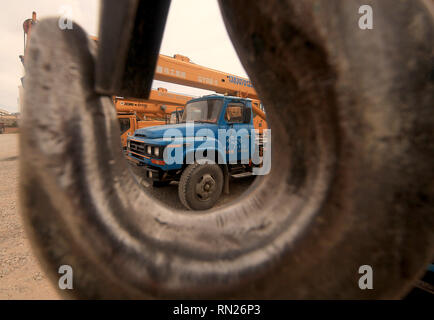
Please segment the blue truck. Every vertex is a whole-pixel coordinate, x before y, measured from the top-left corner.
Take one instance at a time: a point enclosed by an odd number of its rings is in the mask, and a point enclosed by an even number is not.
[[[222,192],[229,193],[229,178],[252,175],[255,169],[262,166],[261,160],[264,150],[263,135],[254,126],[251,99],[213,94],[188,101],[178,123],[139,129],[127,140],[127,156],[129,160],[142,167],[144,177],[152,182],[154,186],[158,187],[166,185],[173,181],[179,181],[178,192],[181,203],[188,209],[197,210],[205,210],[211,208],[219,198]]]

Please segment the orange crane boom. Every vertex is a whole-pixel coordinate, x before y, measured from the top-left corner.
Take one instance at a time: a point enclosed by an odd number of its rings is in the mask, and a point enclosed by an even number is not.
[[[251,80],[208,68],[192,63],[188,57],[177,54],[172,57],[160,54],[157,62],[157,66],[155,72],[154,79],[208,90],[214,91],[217,93],[225,94],[247,98],[258,99],[257,94],[250,81]]]
[[[131,99],[125,99],[121,97],[114,97],[113,100],[117,112],[134,112],[148,116],[154,115],[162,118],[166,115],[170,114],[174,111],[178,110],[184,106],[189,101],[195,97],[169,92],[164,88],[158,88],[157,90],[153,89],[150,94],[149,99],[145,100]]]
[[[255,127],[261,130],[267,128],[266,117],[265,113],[262,109],[258,96],[250,80],[242,77],[201,66],[191,62],[189,58],[183,55],[177,54],[172,57],[160,54],[153,79],[213,91],[217,93],[252,99],[252,107],[254,114],[253,122]],[[132,134],[135,130],[141,127],[164,124],[167,116],[183,107],[194,97],[169,92],[163,88],[159,88],[156,90],[151,90],[148,100],[128,99],[120,97],[113,97],[113,101],[115,105],[121,125],[121,132],[122,144],[125,145],[127,136]],[[32,12],[32,19],[27,19],[23,25],[24,33],[27,38],[25,44],[25,48],[30,36],[32,26],[37,23],[36,13]],[[97,37],[89,37],[97,43],[98,41]],[[24,61],[24,56],[19,57]],[[127,118],[130,123],[127,125]]]
[[[117,113],[121,128],[121,139],[123,146],[126,146],[126,140],[127,136],[133,134],[138,128],[157,125],[165,124],[169,115],[173,112],[183,108],[187,101],[192,99],[193,97],[185,95],[172,93],[163,88],[159,88],[156,90],[152,90],[148,100],[126,99],[119,97],[112,97]],[[32,18],[25,20],[23,24],[24,38],[24,54],[20,56],[22,63],[24,63],[26,49],[31,36],[32,28],[36,25],[38,21],[36,16],[36,12],[32,12]],[[19,91],[20,93],[20,101],[22,101],[23,91],[21,86]],[[93,36],[89,38],[97,43],[98,39]]]
[[[266,117],[265,113],[261,107],[261,102],[257,99],[259,98],[250,80],[242,77],[208,68],[192,63],[188,57],[176,53],[173,57],[160,54],[157,63],[154,79],[157,80],[179,84],[212,91],[222,94],[235,96],[252,99],[252,107],[254,114],[254,122],[255,128],[262,130],[267,128]]]
[[[154,75],[154,79],[161,81],[203,89],[213,91],[220,94],[229,95],[252,99],[252,107],[254,114],[254,122],[255,128],[261,129],[267,129],[266,116],[258,96],[250,80],[246,78],[241,77],[195,64],[187,57],[176,53],[173,57],[160,54],[157,63],[156,69]],[[153,92],[152,90],[149,99],[152,102]],[[93,40],[97,41],[97,37],[92,37]],[[187,102],[186,100],[183,105]]]
[[[130,99],[125,99],[121,97],[113,97],[113,99],[121,129],[121,142],[123,147],[126,147],[127,137],[133,134],[135,130],[145,127],[163,125],[167,123],[170,115],[174,112],[184,108],[185,104],[194,97],[185,95],[168,92],[166,88],[159,88],[156,90],[152,89],[148,100]]]

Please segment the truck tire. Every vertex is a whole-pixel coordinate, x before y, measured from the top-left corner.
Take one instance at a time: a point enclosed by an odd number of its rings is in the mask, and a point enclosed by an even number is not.
[[[179,198],[181,202],[187,209],[198,210],[206,210],[212,208],[219,198],[222,192],[224,177],[221,168],[216,164],[189,164],[183,172],[180,179],[178,189]]]
[[[43,20],[34,28],[26,54],[26,85],[20,130],[20,207],[29,236],[49,277],[57,285],[59,265],[70,265],[74,272],[74,290],[59,290],[61,294],[81,298],[120,298],[309,299],[387,299],[404,297],[434,257],[434,131],[432,59],[434,26],[431,1],[370,0],[374,13],[374,29],[361,30],[358,25],[359,9],[366,1],[350,0],[340,1],[284,0],[256,1],[238,0],[219,3],[227,28],[240,58],[267,110],[267,121],[272,129],[272,163],[270,175],[258,177],[238,201],[197,216],[171,209],[147,195],[131,174],[120,148],[119,127],[111,97],[100,97],[94,90],[94,57],[86,33],[75,23],[73,30],[59,30],[58,19]],[[361,290],[360,283],[370,266],[373,273],[373,289]]]

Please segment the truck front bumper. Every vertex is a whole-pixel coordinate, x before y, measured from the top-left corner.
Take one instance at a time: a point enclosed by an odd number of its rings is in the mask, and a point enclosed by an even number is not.
[[[162,171],[152,167],[148,166],[144,166],[145,174],[145,178],[146,178],[152,181],[163,181],[164,174]]]
[[[163,170],[157,167],[154,167],[147,164],[129,155],[127,155],[127,160],[132,163],[140,167],[144,172],[143,177],[148,180],[153,181],[167,181],[167,173]]]

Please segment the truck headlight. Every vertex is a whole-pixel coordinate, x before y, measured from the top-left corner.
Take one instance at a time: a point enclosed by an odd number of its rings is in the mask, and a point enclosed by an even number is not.
[[[154,150],[154,155],[158,157],[159,157],[160,153],[160,149],[157,147],[155,147]]]
[[[147,154],[152,154],[152,147],[151,146],[147,146]]]

